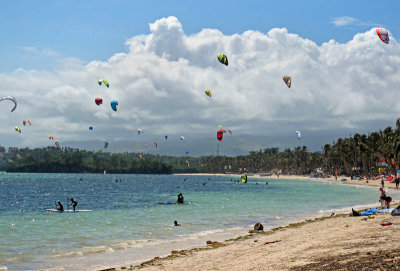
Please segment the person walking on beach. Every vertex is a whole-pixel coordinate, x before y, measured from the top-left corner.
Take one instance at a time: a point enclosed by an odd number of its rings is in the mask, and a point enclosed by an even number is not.
[[[399,183],[400,181],[398,176],[395,180],[396,188],[399,188]]]
[[[382,177],[381,184],[382,188],[384,188],[384,179]]]
[[[383,188],[378,189],[380,190],[381,194],[379,200],[382,204],[382,206],[385,206],[386,208],[390,208],[390,203],[392,200],[392,198],[387,196],[386,193]]]
[[[72,198],[70,199],[72,204],[73,210],[75,213],[75,209],[78,203],[77,202],[77,201]]]

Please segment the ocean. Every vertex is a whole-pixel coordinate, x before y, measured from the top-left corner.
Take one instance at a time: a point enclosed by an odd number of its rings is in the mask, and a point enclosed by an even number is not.
[[[157,256],[168,255],[170,251],[201,246],[208,240],[220,241],[247,233],[256,222],[261,222],[267,229],[314,217],[329,215],[333,212],[349,212],[353,206],[364,207],[376,205],[379,197],[378,187],[371,187],[337,184],[330,182],[306,180],[258,179],[249,177],[247,184],[242,184],[237,177],[217,176],[165,175],[81,174],[44,174],[0,173],[0,270],[96,270],[109,267],[126,266],[139,263]],[[72,197],[78,201],[77,210],[88,209],[92,212],[59,213],[46,211],[46,209],[56,209],[55,202],[59,199],[67,209],[67,199]],[[159,204],[177,201],[177,193],[182,193],[185,199],[185,204]],[[388,194],[396,200],[400,199],[400,194],[390,190]],[[173,227],[174,219],[182,226]]]

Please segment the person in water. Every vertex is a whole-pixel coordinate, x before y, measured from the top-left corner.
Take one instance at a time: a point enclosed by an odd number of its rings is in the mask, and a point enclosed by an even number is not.
[[[77,202],[77,201],[72,198],[70,199],[72,204],[73,210],[75,213],[75,209],[78,203]]]
[[[184,202],[184,198],[182,194],[183,193],[179,193],[177,196],[177,199],[176,204],[183,204]]]
[[[392,200],[392,198],[387,196],[386,193],[383,188],[380,188],[381,194],[379,200],[382,204],[383,206],[383,202],[386,208],[390,208],[390,203]]]
[[[179,223],[175,220],[174,222],[174,226],[181,226],[181,224],[177,224]]]
[[[64,211],[64,208],[60,201],[58,201],[56,205],[57,207],[57,211],[62,212]]]

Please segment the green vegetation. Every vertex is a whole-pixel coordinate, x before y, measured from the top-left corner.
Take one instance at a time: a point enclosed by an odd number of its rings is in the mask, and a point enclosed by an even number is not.
[[[188,173],[224,173],[228,172],[237,173],[244,169],[248,172],[270,172],[279,169],[285,174],[310,174],[318,167],[326,173],[334,175],[337,169],[338,174],[351,175],[358,175],[362,174],[377,175],[380,170],[394,174],[400,160],[400,123],[398,119],[395,130],[389,127],[382,131],[365,134],[356,134],[352,137],[346,138],[339,138],[336,143],[325,145],[322,152],[308,152],[306,146],[297,147],[293,150],[287,149],[281,151],[277,148],[269,148],[257,151],[252,151],[247,155],[233,157],[221,156],[187,157],[164,156],[145,154],[141,160],[138,153],[111,153],[82,151],[77,149],[48,147],[31,150],[27,149],[22,149],[12,154],[8,162],[2,165],[0,169],[12,172],[55,172],[76,173],[80,172],[101,173],[105,170],[109,173],[132,173],[155,174]],[[381,165],[382,158],[386,161],[388,165]],[[191,165],[187,168],[186,160]]]

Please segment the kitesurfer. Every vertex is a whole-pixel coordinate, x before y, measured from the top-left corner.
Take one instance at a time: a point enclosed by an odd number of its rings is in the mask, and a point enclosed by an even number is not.
[[[72,198],[70,200],[72,204],[73,210],[75,213],[75,209],[78,203],[77,202],[77,201]]]
[[[177,224],[179,223],[175,220],[174,221],[174,226],[181,226],[181,224]]]
[[[183,204],[184,202],[184,198],[182,194],[183,193],[179,193],[177,196],[177,199],[176,204]]]
[[[60,201],[58,201],[56,205],[57,207],[57,211],[62,212],[64,211],[64,208]]]

